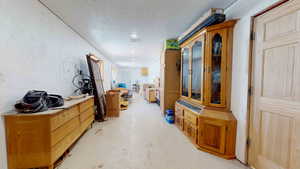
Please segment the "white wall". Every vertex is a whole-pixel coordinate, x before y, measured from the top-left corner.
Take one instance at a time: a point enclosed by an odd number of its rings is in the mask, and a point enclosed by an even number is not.
[[[226,14],[229,19],[236,18],[240,18],[240,19],[235,27],[234,32],[233,50],[232,91],[231,108],[234,114],[238,121],[237,136],[236,154],[238,159],[245,163],[246,161],[246,144],[248,124],[247,123],[248,118],[247,111],[248,100],[247,95],[248,95],[249,61],[249,49],[251,21],[251,17],[269,6],[279,0],[240,0],[232,6],[226,10]]]
[[[119,83],[126,83],[128,88],[130,89],[132,84],[133,84],[137,82],[140,84],[143,83],[149,83],[149,79],[148,76],[142,76],[141,73],[141,68],[120,68],[119,71],[117,79],[118,84]]]
[[[85,41],[76,34],[53,15],[36,0],[0,0],[0,49],[1,53],[0,70],[0,112],[2,113],[12,109],[15,102],[23,96],[28,90],[33,89],[46,90],[52,93],[57,93],[67,97],[72,94],[74,88],[71,82],[75,72],[75,66],[87,70],[85,55],[90,52],[102,57],[105,61],[105,87],[107,90],[110,86],[111,70],[112,63],[106,59]],[[0,169],[7,169],[6,154],[5,136],[4,131],[3,120],[1,117],[0,126]]]
[[[126,83],[130,88],[130,85],[135,83],[137,82],[141,84],[144,83],[153,83],[154,85],[154,79],[159,77],[160,75],[160,63],[153,63],[148,66],[149,74],[148,76],[142,76],[141,73],[141,68],[120,68],[118,71],[118,77],[116,81]]]
[[[152,81],[156,78],[159,78],[160,76],[160,61],[153,63],[149,66],[149,79],[152,84],[154,82]]]

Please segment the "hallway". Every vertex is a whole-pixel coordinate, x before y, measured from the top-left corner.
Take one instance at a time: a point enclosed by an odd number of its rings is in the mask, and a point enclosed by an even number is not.
[[[61,165],[56,168],[61,169],[96,169],[100,168],[105,169],[248,169],[235,160],[224,160],[204,152],[197,150],[183,134],[173,125],[169,125],[164,121],[159,108],[156,104],[148,104],[141,96],[135,95],[133,102],[126,111],[121,112],[121,116],[115,119],[109,120],[103,123],[97,123],[80,139]]]

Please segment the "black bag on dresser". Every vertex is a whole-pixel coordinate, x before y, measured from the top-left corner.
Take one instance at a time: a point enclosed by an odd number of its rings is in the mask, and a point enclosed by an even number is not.
[[[52,94],[48,95],[46,91],[42,91],[32,90],[30,91],[28,91],[24,97],[16,104],[15,105],[16,110],[21,113],[35,113],[45,111],[49,109],[50,108],[59,107],[64,105],[64,101],[61,95],[54,95]]]

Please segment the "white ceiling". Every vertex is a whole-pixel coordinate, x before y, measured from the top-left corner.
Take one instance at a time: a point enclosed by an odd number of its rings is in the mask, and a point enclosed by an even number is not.
[[[226,8],[237,0],[40,0],[45,4],[81,35],[100,50],[105,56],[121,66],[146,66],[155,62],[158,62],[163,44],[164,40],[171,38],[176,38],[183,32],[204,13],[210,8]],[[130,35],[135,32],[139,38],[136,42],[132,42]]]

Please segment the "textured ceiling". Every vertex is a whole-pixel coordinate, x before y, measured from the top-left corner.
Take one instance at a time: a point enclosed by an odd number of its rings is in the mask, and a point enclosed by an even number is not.
[[[204,13],[210,8],[226,8],[237,0],[40,0],[59,16],[68,24],[86,39],[95,46],[106,56],[121,66],[145,66],[159,61],[161,50],[165,39],[176,38],[183,32]],[[138,39],[133,41],[130,36],[133,33],[137,33]]]

